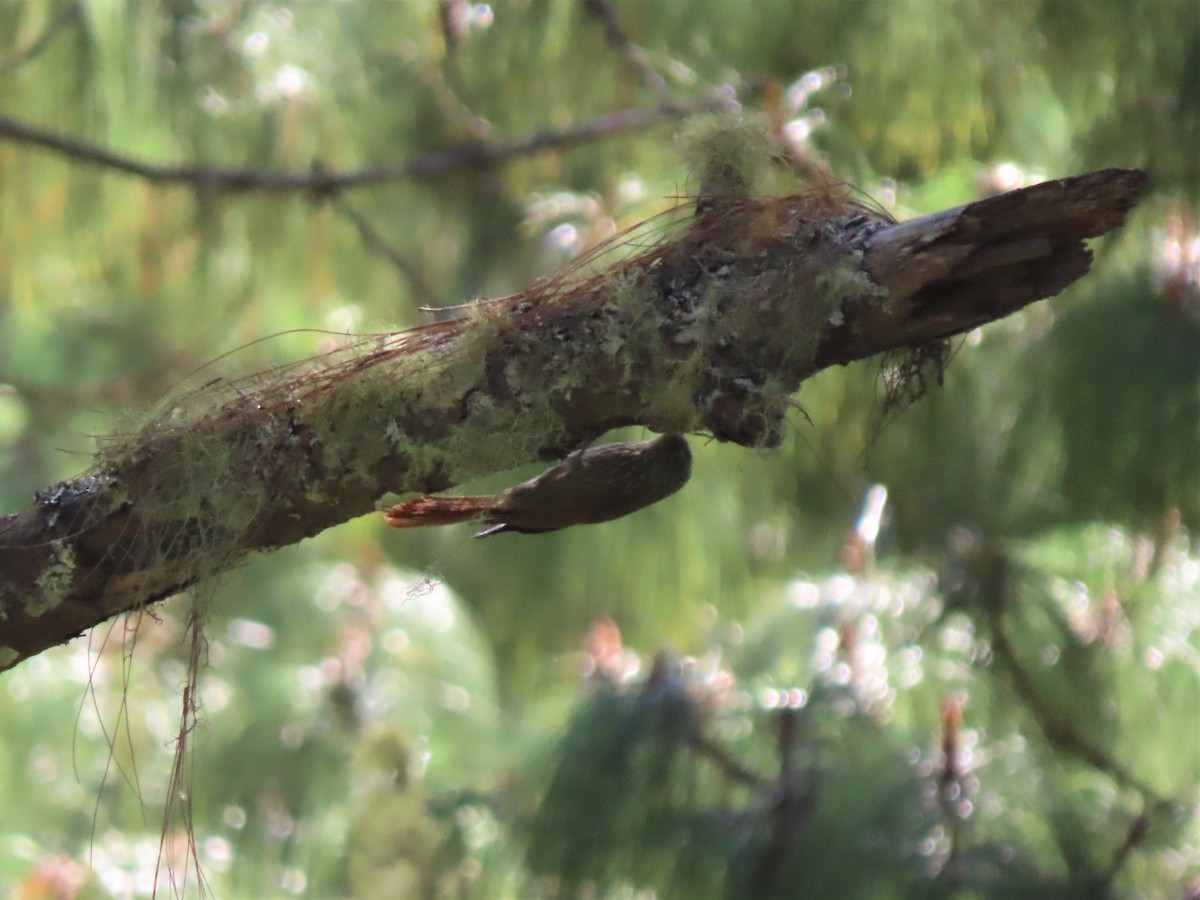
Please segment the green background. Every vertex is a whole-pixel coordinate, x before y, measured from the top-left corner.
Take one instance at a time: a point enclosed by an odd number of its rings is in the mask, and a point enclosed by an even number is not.
[[[807,132],[800,157],[858,185],[902,218],[970,201],[998,189],[1112,165],[1147,168],[1153,188],[1122,232],[1097,242],[1094,271],[1062,296],[960,339],[943,388],[895,418],[881,414],[880,363],[825,372],[804,385],[784,447],[761,453],[693,438],[694,477],[682,493],[627,520],[540,537],[471,541],[466,528],[400,534],[370,515],[240,568],[201,592],[208,643],[189,773],[200,867],[214,896],[1179,896],[1200,889],[1200,549],[1200,7],[1194,2],[635,2],[614,4],[617,21],[680,104],[732,85],[745,107]],[[165,393],[211,359],[231,377],[324,351],[344,332],[392,329],[428,320],[418,308],[510,293],[694,190],[674,121],[423,183],[396,181],[340,194],[402,261],[378,253],[341,207],[300,192],[219,194],[157,184],[0,138],[0,510],[16,511],[44,486],[87,470],[97,436],[132,431]],[[260,2],[0,1],[0,112],[143,161],[302,171],[398,162],[469,141],[500,142],[663,99],[580,2]],[[0,891],[33,898],[56,878],[91,896],[147,895],[152,888],[188,654],[186,596],[37,657],[0,677]],[[886,485],[889,503],[873,562],[847,571],[839,554],[871,484]],[[790,740],[802,803],[781,826],[780,707],[795,706],[799,732]],[[956,787],[941,790],[940,708],[962,709]],[[741,785],[695,742],[699,734],[757,773],[759,787]],[[609,668],[595,646],[608,616],[623,641]],[[787,91],[808,72],[821,87],[799,102]],[[779,169],[766,187],[800,191],[805,182]],[[531,473],[522,471],[469,488],[495,490]]]

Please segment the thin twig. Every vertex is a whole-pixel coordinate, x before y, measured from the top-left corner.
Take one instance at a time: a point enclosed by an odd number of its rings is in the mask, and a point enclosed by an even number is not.
[[[331,205],[355,225],[364,244],[369,249],[383,256],[408,280],[413,291],[421,302],[421,306],[438,307],[443,306],[442,299],[424,277],[418,268],[395,248],[363,215],[340,196],[335,194],[331,199]]]
[[[49,22],[37,37],[23,46],[16,47],[6,56],[0,58],[0,74],[6,74],[29,62],[41,53],[52,41],[64,27],[78,19],[80,10],[78,0],[72,0],[60,7],[59,14]]]
[[[598,20],[604,29],[605,37],[609,44],[619,51],[637,71],[642,82],[656,94],[663,103],[672,104],[678,102],[665,79],[649,62],[643,50],[629,39],[620,26],[614,10],[608,0],[583,0],[583,7],[587,13]]]
[[[275,192],[306,191],[322,197],[343,190],[401,180],[425,181],[439,179],[459,170],[492,168],[514,158],[555,150],[564,150],[589,142],[650,127],[703,112],[735,105],[730,89],[718,89],[693,102],[634,108],[603,115],[560,129],[540,129],[522,138],[491,143],[469,142],[399,162],[379,164],[342,172],[314,169],[306,172],[252,168],[230,168],[197,164],[162,165],[145,162],[72,137],[0,114],[0,140],[40,147],[80,162],[101,166],[159,184],[185,185],[201,192]]]
[[[771,784],[769,780],[750,769],[730,754],[727,750],[703,735],[694,735],[689,743],[697,753],[708,758],[729,780],[738,782],[759,790],[766,790]]]
[[[1000,559],[1000,569],[994,573],[993,597],[989,607],[992,633],[991,644],[994,655],[1008,671],[1014,690],[1032,716],[1047,741],[1058,750],[1069,754],[1107,775],[1120,784],[1135,789],[1150,802],[1162,802],[1154,790],[1117,760],[1105,749],[1086,735],[1070,720],[1051,708],[1037,686],[1034,678],[1018,655],[1009,631],[1006,610],[1011,599],[1006,560]]]
[[[1113,856],[1102,883],[1106,887],[1111,885],[1116,879],[1134,851],[1143,843],[1151,828],[1151,818],[1149,812],[1144,810],[1131,823],[1128,829],[1124,840]]]
[[[795,770],[794,759],[800,723],[796,709],[781,708],[776,717],[778,732],[779,773],[771,805],[766,812],[767,825],[769,829],[767,841],[758,854],[750,879],[751,891],[758,896],[775,895],[780,875],[786,862],[794,856],[794,847],[800,831],[812,808],[814,797],[803,782],[803,776]]]

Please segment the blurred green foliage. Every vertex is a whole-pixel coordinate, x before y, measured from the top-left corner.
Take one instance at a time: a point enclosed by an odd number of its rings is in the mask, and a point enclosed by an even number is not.
[[[1200,8],[1191,0],[1131,3],[880,0],[861,2],[614,3],[615,19],[681,103],[726,84],[788,127],[800,158],[853,181],[904,216],[956,205],[995,190],[1109,164],[1148,167],[1156,189],[1122,233],[1097,243],[1095,271],[1063,296],[961,339],[943,389],[888,421],[880,413],[880,363],[823,373],[805,385],[785,448],[769,455],[693,440],[696,474],[682,494],[626,520],[542,537],[471,541],[466,530],[391,534],[372,516],[232,572],[211,590],[191,799],[202,871],[216,896],[1177,896],[1200,890],[1200,552],[1200,93]],[[424,182],[393,181],[343,195],[404,263],[387,260],[337,206],[300,192],[219,194],[147,181],[0,138],[0,505],[15,511],[38,489],[87,467],[95,435],[131,429],[160,396],[208,361],[242,347],[196,377],[247,372],[328,349],[340,333],[424,322],[419,306],[509,293],[694,189],[669,123]],[[0,5],[0,112],[147,162],[340,171],[476,142],[513,139],[662,99],[581,2],[514,0],[502,4],[145,0],[8,0]],[[151,890],[185,673],[187,597],[29,661],[0,678],[0,890],[21,897],[147,895]],[[859,520],[866,547],[847,540],[871,484],[889,490],[881,535]],[[184,877],[177,821],[167,861]]]

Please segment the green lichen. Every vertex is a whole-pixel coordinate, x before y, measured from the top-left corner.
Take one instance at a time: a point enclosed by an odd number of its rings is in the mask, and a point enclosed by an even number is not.
[[[454,481],[463,481],[489,473],[514,468],[537,458],[542,447],[562,436],[562,418],[552,409],[547,392],[523,395],[518,410],[496,404],[486,395],[474,395],[468,403],[468,415],[445,442],[444,462]]]
[[[694,387],[689,381],[682,379],[674,379],[649,388],[650,397],[643,394],[639,399],[644,412],[646,422],[657,431],[686,433],[695,429],[699,426],[695,404],[693,399]]]
[[[59,604],[69,594],[73,584],[76,565],[73,548],[67,543],[62,541],[54,541],[49,545],[54,557],[42,570],[36,581],[38,592],[24,598],[24,610],[29,617],[38,617]]]
[[[774,150],[769,126],[762,117],[750,116],[737,121],[715,115],[703,118],[684,131],[680,138],[685,162],[697,183],[697,191],[703,197],[725,196],[750,197],[756,193],[756,186],[770,163]]]
[[[663,316],[656,303],[650,279],[638,269],[621,272],[611,280],[602,318],[605,327],[600,339],[601,349],[608,357],[622,360],[624,376],[629,379],[634,361],[648,354],[661,352],[661,342],[658,336],[663,323]]]
[[[269,501],[270,479],[256,476],[269,468],[273,449],[284,443],[289,427],[285,411],[265,408],[266,402],[242,391],[216,390],[208,394],[198,391],[171,405],[150,420],[134,438],[102,446],[98,456],[100,468],[111,475],[129,501],[141,527],[137,536],[141,566],[148,572],[176,571],[202,579],[227,567],[243,555],[242,538]],[[38,583],[44,593],[55,589],[54,574],[48,571]]]
[[[887,289],[874,282],[858,265],[859,256],[852,255],[839,265],[830,266],[815,277],[815,283],[819,291],[831,298],[845,299],[850,297],[875,300],[881,303],[886,302],[888,295]]]
[[[4,646],[0,646],[0,669],[7,669],[17,662],[21,657],[20,652],[10,647]]]

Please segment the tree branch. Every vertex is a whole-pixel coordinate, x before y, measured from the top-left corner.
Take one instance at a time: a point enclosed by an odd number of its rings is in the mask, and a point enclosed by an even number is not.
[[[717,89],[692,102],[629,109],[597,117],[560,129],[540,129],[522,138],[505,141],[466,143],[399,162],[378,164],[344,172],[330,171],[317,166],[306,172],[252,168],[230,168],[197,164],[158,165],[120,154],[97,145],[0,114],[0,139],[49,150],[75,161],[107,168],[163,185],[182,185],[205,193],[272,192],[308,192],[321,197],[344,190],[395,181],[429,181],[445,177],[457,171],[493,168],[515,158],[556,150],[564,150],[607,137],[633,132],[700,113],[729,107],[735,101],[730,89]]]
[[[660,432],[702,431],[747,446],[774,446],[781,437],[792,394],[815,371],[901,347],[919,348],[1000,317],[1059,291],[1086,272],[1092,259],[1082,240],[1119,227],[1147,183],[1139,171],[1110,169],[1039,185],[897,225],[847,196],[815,192],[777,199],[726,200],[680,222],[676,235],[594,274],[546,281],[516,295],[468,306],[459,317],[403,332],[368,337],[332,355],[234,383],[216,382],[175,398],[136,435],[102,446],[90,475],[42,491],[31,508],[0,519],[0,671],[113,616],[163,598],[261,552],[295,542],[372,510],[386,491],[431,493],[536,459],[558,459],[615,426],[639,424]]]

